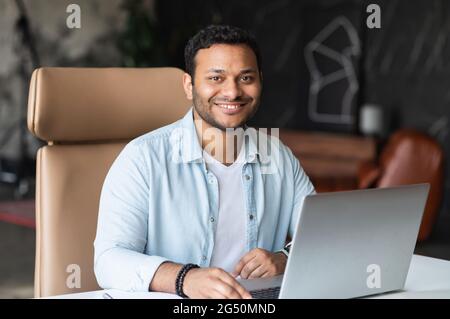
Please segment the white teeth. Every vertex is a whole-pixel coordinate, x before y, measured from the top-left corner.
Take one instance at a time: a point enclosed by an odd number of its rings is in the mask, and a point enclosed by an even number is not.
[[[237,109],[241,106],[239,105],[235,105],[221,104],[217,104],[219,107],[229,109]]]

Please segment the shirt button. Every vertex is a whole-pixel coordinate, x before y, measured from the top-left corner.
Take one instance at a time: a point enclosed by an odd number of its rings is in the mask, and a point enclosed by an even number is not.
[[[211,223],[214,223],[215,220],[214,217],[211,217],[210,219]]]
[[[252,178],[250,176],[246,174],[245,177],[246,180],[250,180]]]
[[[212,184],[214,183],[214,180],[213,179],[209,179],[209,183]]]
[[[253,214],[250,214],[249,217],[250,220],[253,220],[254,216]]]
[[[204,255],[202,257],[203,262],[204,261],[208,258]]]

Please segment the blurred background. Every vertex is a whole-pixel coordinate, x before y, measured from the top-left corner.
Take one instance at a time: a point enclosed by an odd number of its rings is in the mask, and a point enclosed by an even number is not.
[[[251,124],[258,127],[280,127],[280,138],[291,147],[320,192],[395,185],[422,182],[432,182],[432,202],[427,207],[427,224],[422,226],[415,253],[450,260],[450,174],[446,161],[450,154],[449,120],[450,112],[450,2],[443,0],[385,0],[364,1],[348,0],[245,0],[211,1],[143,0],[0,0],[0,298],[27,298],[33,296],[33,282],[35,243],[35,226],[34,205],[36,150],[44,144],[29,133],[26,126],[27,102],[30,77],[33,69],[42,66],[79,67],[141,67],[172,66],[184,68],[183,52],[186,41],[201,28],[209,24],[232,24],[248,29],[256,36],[262,51],[264,79],[264,89],[261,107]],[[69,29],[65,23],[69,15],[65,8],[73,2],[81,7],[81,28]],[[369,4],[377,4],[381,10],[381,28],[368,28]]]

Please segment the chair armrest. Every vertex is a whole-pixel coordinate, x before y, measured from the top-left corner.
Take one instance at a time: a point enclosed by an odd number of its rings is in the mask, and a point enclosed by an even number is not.
[[[359,167],[358,170],[358,188],[360,189],[364,189],[368,188],[373,187],[375,183],[378,179],[379,178],[381,173],[381,170],[375,163],[371,162],[362,162]]]

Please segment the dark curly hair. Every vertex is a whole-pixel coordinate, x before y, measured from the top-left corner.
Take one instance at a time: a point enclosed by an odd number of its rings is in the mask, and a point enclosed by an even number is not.
[[[244,44],[250,47],[256,55],[257,63],[259,72],[261,72],[261,58],[259,49],[255,37],[247,31],[234,26],[224,25],[209,25],[193,36],[187,43],[184,50],[185,64],[185,70],[194,80],[195,66],[195,56],[199,50],[208,48],[215,44]]]

